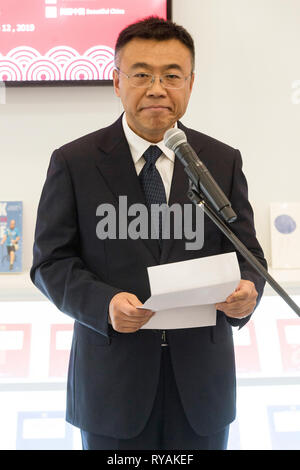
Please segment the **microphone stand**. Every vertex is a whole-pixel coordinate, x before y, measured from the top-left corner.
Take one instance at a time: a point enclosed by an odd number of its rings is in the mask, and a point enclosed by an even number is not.
[[[231,242],[240,253],[252,266],[269,284],[282,298],[300,318],[300,308],[289,296],[285,291],[272,277],[265,268],[246,247],[221,219],[205,200],[205,196],[200,189],[200,184],[198,184],[199,188],[196,187],[192,180],[193,179],[195,182],[195,175],[191,178],[190,172],[187,167],[185,170],[189,177],[189,189],[187,195],[189,198],[195,205],[200,207],[204,212],[216,225]],[[199,174],[197,178],[199,181]]]

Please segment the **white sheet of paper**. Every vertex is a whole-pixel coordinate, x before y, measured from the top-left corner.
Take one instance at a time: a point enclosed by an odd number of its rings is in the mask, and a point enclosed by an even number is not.
[[[157,312],[142,329],[174,329],[216,325],[216,314],[215,303],[224,301],[228,295],[234,291],[240,280],[240,272],[236,252],[224,254],[155,266],[147,268],[150,282],[151,296],[140,308],[147,308]]]

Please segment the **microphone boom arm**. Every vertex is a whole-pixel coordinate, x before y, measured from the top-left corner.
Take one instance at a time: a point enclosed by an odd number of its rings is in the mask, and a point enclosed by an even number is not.
[[[265,268],[255,257],[213,210],[205,199],[204,195],[197,187],[194,183],[195,178],[191,179],[189,173],[190,172],[185,170],[189,177],[189,189],[187,195],[189,198],[195,205],[200,207],[204,212],[216,225],[232,243],[239,252],[251,265],[268,283],[282,298],[300,318],[300,308],[268,272]]]
[[[234,246],[245,259],[271,286],[283,299],[300,318],[300,309],[284,290],[272,277],[265,268],[236,236],[229,228],[226,224],[234,221],[237,217],[231,206],[230,202],[213,178],[206,167],[201,161],[196,153],[188,143],[185,133],[180,129],[171,128],[167,130],[164,136],[164,142],[166,146],[172,150],[184,166],[184,170],[189,179],[189,189],[187,195],[192,202],[201,208],[204,212],[215,224],[232,243]],[[218,216],[221,215],[225,222]]]

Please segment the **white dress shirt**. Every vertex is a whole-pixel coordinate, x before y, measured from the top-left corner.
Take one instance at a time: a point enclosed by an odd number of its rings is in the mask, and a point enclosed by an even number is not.
[[[128,125],[126,117],[126,113],[124,113],[122,120],[123,127],[126,139],[127,139],[137,174],[138,176],[145,163],[143,155],[150,145],[154,144],[137,135]],[[173,151],[167,148],[162,140],[155,144],[157,146],[161,149],[162,155],[157,160],[156,167],[160,174],[165,188],[167,202],[168,202],[170,193],[172,179],[174,167],[175,155]],[[177,123],[175,123],[175,127],[177,127]]]

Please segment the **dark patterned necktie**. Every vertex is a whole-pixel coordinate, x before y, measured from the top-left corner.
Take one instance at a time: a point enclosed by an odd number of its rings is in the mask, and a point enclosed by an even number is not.
[[[143,188],[148,209],[149,213],[151,210],[151,204],[161,204],[166,203],[166,195],[164,185],[161,177],[155,165],[157,160],[162,153],[162,151],[156,145],[151,145],[145,152],[143,155],[146,162],[139,175],[139,179]],[[159,218],[159,239],[162,240],[162,226],[161,215]]]

